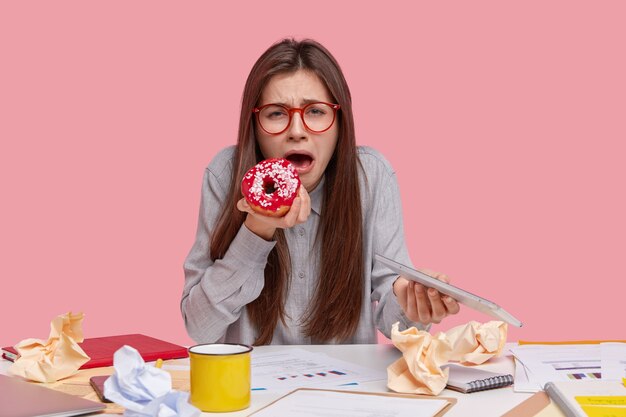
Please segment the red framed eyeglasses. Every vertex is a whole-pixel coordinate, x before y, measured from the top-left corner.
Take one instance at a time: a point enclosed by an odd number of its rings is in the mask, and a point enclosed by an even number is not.
[[[277,135],[283,133],[289,128],[294,113],[300,113],[305,128],[315,133],[323,133],[332,127],[336,118],[337,111],[341,105],[323,102],[312,102],[301,108],[289,108],[280,104],[271,103],[259,107],[255,107],[252,111],[255,115],[260,127],[267,133],[273,135]]]

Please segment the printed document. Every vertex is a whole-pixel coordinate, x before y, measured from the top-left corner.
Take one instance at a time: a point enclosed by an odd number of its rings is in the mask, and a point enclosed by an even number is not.
[[[515,356],[517,366],[520,362],[524,367],[528,381],[528,386],[533,387],[535,391],[541,390],[548,381],[564,381],[574,379],[601,379],[600,344],[578,344],[576,345],[524,345],[513,348],[510,350]],[[517,391],[522,389],[521,383],[515,390]],[[514,384],[518,385],[517,378]]]
[[[430,399],[390,397],[375,395],[358,394],[347,392],[338,392],[318,390],[297,390],[253,414],[252,417],[271,417],[275,416],[306,417],[369,417],[373,416],[396,417],[412,417],[416,416],[431,417],[435,415],[450,403],[448,401],[434,397]]]
[[[344,385],[354,385],[366,382],[380,380],[386,380],[387,376],[386,369],[371,369],[331,357],[325,354],[309,352],[303,349],[294,348],[284,352],[252,352],[252,390],[262,389],[269,390],[291,390],[301,387],[329,387],[333,388]]]
[[[515,382],[514,391],[519,392],[535,392],[541,390],[547,382],[578,380],[588,381],[595,380],[620,380],[626,376],[626,343],[602,343],[596,344],[544,345],[539,344],[518,346],[511,349],[515,357]]]
[[[619,381],[623,378],[626,378],[626,343],[601,343],[601,357],[602,379],[605,380],[615,380]]]

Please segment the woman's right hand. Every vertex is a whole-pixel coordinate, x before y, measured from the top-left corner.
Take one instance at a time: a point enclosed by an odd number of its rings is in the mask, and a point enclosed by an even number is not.
[[[294,200],[290,209],[284,216],[278,218],[264,215],[258,213],[253,210],[244,197],[237,202],[237,207],[240,211],[248,213],[244,225],[251,231],[266,240],[271,240],[277,228],[287,229],[307,221],[311,211],[311,204],[310,197],[304,186],[301,185],[298,192],[298,196]]]
[[[460,309],[458,302],[451,297],[440,293],[435,288],[428,288],[420,284],[400,276],[396,280],[393,284],[393,291],[396,296],[401,307],[408,319],[414,322],[419,322],[423,324],[440,323],[443,319],[449,315],[457,314]],[[437,273],[424,269],[424,273],[443,282],[448,283],[449,279],[445,274]]]

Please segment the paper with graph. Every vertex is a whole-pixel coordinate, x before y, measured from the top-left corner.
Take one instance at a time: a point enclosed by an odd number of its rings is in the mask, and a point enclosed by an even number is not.
[[[516,360],[515,391],[537,391],[543,389],[546,383],[551,381],[588,380],[618,380],[626,375],[626,343],[597,343],[599,344],[543,345],[522,345],[510,349]]]
[[[378,380],[387,380],[386,369],[371,369],[331,357],[325,354],[310,352],[303,349],[294,348],[284,352],[252,352],[252,390],[290,390],[301,387],[330,387],[334,388]]]

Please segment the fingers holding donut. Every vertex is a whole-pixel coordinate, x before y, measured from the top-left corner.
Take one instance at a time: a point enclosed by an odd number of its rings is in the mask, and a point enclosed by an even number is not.
[[[237,203],[237,207],[240,211],[245,212],[258,218],[258,219],[281,228],[286,228],[306,222],[311,212],[311,201],[309,195],[304,186],[300,186],[300,189],[289,210],[284,216],[280,217],[271,216],[260,213],[253,209],[245,198],[240,199]]]
[[[299,194],[294,200],[288,212],[282,217],[277,217],[261,214],[252,209],[244,197],[237,202],[237,209],[248,214],[244,223],[249,230],[267,240],[271,240],[277,228],[287,229],[299,224],[306,222],[311,211],[311,207],[310,198],[304,187],[300,187],[302,191]]]
[[[253,213],[253,211],[249,204],[246,200],[245,198],[242,198],[237,202],[236,206],[239,211],[249,213]]]
[[[272,238],[276,228],[290,228],[307,220],[311,210],[310,198],[305,188],[301,186],[300,180],[294,166],[288,160],[277,158],[262,161],[245,173],[242,181],[241,188],[244,198],[238,201],[237,208],[241,211],[249,213],[244,223],[251,231],[268,240]]]
[[[299,189],[298,196],[296,199],[300,199],[302,203],[299,211],[296,224],[300,224],[306,222],[311,212],[311,202],[310,197],[305,187],[301,185]]]
[[[283,217],[279,219],[279,223],[281,228],[290,228],[294,226],[299,223],[298,221],[300,217],[300,213],[303,205],[302,198],[298,196],[294,200],[289,210]]]

